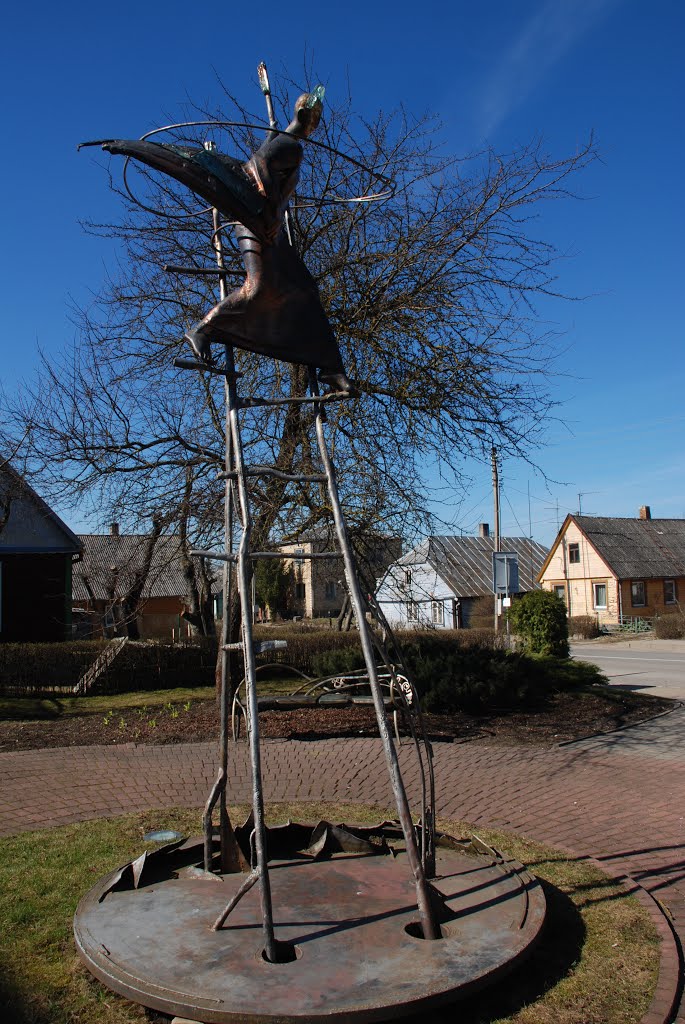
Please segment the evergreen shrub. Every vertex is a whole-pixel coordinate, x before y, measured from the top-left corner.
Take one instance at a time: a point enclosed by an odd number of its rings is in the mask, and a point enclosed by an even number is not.
[[[526,653],[555,656],[564,658],[569,656],[568,637],[568,625],[566,607],[562,599],[551,591],[535,590],[527,593],[514,601],[509,611],[509,620],[512,630],[518,637],[522,648]]]

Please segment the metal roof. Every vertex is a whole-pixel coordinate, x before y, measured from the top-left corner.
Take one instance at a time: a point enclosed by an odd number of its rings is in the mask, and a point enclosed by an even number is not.
[[[73,568],[73,599],[79,601],[111,599],[113,583],[115,596],[121,596],[131,587],[135,575],[143,566],[146,545],[149,539],[147,535],[87,535],[79,535],[83,548],[83,559]],[[187,590],[187,583],[183,574],[180,556],[180,538],[175,535],[162,535],[157,538],[149,572],[143,592],[143,597],[185,597]]]
[[[476,597],[493,595],[492,555],[495,549],[495,537],[431,536],[401,558],[397,564],[404,566],[428,562],[454,593],[456,597]],[[520,592],[525,592],[539,587],[536,580],[548,550],[535,541],[520,537],[502,537],[500,541],[500,551],[516,552],[518,559]]]
[[[600,555],[619,579],[675,577],[685,576],[685,519],[648,519],[571,516]]]

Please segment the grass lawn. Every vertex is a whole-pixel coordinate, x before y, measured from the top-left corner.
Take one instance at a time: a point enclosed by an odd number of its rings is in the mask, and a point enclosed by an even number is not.
[[[142,1024],[148,1019],[143,1008],[128,1003],[99,985],[82,966],[75,953],[71,931],[73,914],[79,898],[100,876],[143,851],[142,835],[152,828],[170,828],[196,835],[200,812],[162,810],[29,833],[0,840],[0,891],[4,892],[0,916],[0,1000],[5,1024]],[[637,1024],[647,1009],[658,971],[659,941],[647,912],[605,875],[583,862],[567,861],[558,852],[511,835],[478,828],[479,836],[527,865],[544,883],[549,906],[545,935],[530,960],[491,991],[460,1005],[459,1024]],[[267,814],[273,824],[290,818],[313,821],[320,817],[359,823],[377,822],[386,811],[353,805],[272,805]],[[455,1021],[454,1009],[420,1017],[427,1024]],[[461,823],[443,820],[441,827],[455,836],[474,831]],[[242,821],[246,808],[232,808],[233,821]]]
[[[143,708],[156,705],[177,704],[213,699],[216,693],[214,686],[204,687],[186,687],[171,689],[148,690],[113,694],[97,694],[85,696],[61,696],[33,698],[11,697],[0,697],[0,720],[48,720],[75,715],[94,714],[105,714],[131,708]],[[294,677],[266,678],[258,679],[258,692],[264,695],[290,692],[298,686],[300,681]]]

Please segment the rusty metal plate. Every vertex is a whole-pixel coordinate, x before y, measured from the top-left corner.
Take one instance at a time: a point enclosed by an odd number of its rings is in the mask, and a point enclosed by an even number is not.
[[[252,1021],[267,1024],[300,1024],[307,1021],[378,1021],[411,1013],[455,999],[501,975],[525,954],[539,934],[545,915],[544,895],[538,882],[516,863],[486,854],[438,848],[436,878],[430,883],[443,895],[442,938],[431,942],[418,937],[415,888],[405,855],[372,857],[343,853],[322,861],[296,858],[269,863],[277,939],[295,945],[297,958],[288,963],[270,964],[263,957],[258,885],[243,897],[220,932],[210,927],[246,876],[241,874],[216,876],[216,880],[186,872],[125,890],[110,888],[115,872],[100,881],[80,902],[74,926],[78,951],[94,975],[113,990],[148,1007],[211,1024]]]

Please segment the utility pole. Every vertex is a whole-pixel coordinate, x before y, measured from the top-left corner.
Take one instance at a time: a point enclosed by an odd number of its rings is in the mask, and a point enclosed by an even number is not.
[[[500,509],[499,476],[496,446],[493,445],[491,451],[492,471],[492,475],[494,498],[494,526],[495,530],[494,545],[494,552],[500,552]],[[494,597],[494,628],[497,632],[499,628],[499,597],[495,592]]]
[[[495,542],[495,551],[500,552],[500,503],[499,476],[497,456],[497,451],[494,445],[491,450],[492,472],[494,499]]]

